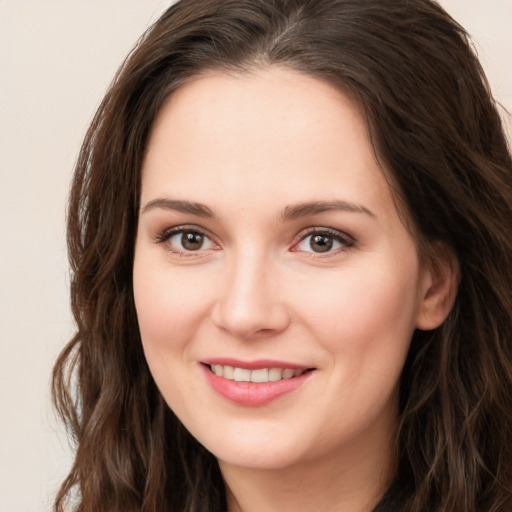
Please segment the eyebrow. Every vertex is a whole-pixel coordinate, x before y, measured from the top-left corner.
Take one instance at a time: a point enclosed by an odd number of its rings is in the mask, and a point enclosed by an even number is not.
[[[377,217],[373,212],[364,206],[357,204],[340,200],[333,201],[320,201],[300,203],[294,205],[290,205],[286,207],[281,215],[281,220],[284,221],[293,220],[307,216],[320,214],[326,212],[335,210],[347,212],[362,213],[376,219]]]
[[[304,202],[286,206],[279,218],[282,222],[294,220],[302,217],[321,214],[326,212],[335,210],[349,212],[366,214],[373,218],[378,218],[373,212],[364,206],[357,204],[341,200],[325,201]],[[157,198],[148,202],[141,210],[142,214],[157,208],[193,214],[202,217],[215,219],[219,217],[205,204],[184,200],[178,200],[166,198]]]
[[[212,210],[204,204],[183,200],[177,200],[165,198],[157,198],[150,201],[141,209],[142,214],[152,210],[158,208],[192,214],[203,217],[210,218],[216,218],[216,216]]]

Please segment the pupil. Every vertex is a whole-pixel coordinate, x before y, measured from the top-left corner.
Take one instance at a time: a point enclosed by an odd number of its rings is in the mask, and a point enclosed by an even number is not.
[[[326,252],[330,250],[333,246],[333,242],[332,237],[323,235],[316,235],[311,238],[310,245],[314,252]]]
[[[188,250],[196,250],[200,249],[203,244],[203,235],[199,233],[192,233],[183,233],[181,238],[181,242],[183,247]]]

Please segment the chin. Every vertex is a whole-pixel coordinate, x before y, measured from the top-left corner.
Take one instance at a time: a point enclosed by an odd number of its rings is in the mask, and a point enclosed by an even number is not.
[[[274,428],[265,428],[261,425],[252,425],[246,428],[239,425],[234,428],[216,428],[206,432],[192,432],[196,439],[222,463],[234,466],[255,469],[265,469],[274,470],[283,469],[298,463],[301,458],[305,456],[304,448],[309,443],[304,439],[300,440],[291,436],[289,431],[284,432],[282,427],[278,429]]]
[[[281,447],[277,449],[274,447],[268,447],[264,450],[258,449],[256,450],[251,448],[236,450],[229,449],[216,451],[217,453],[213,452],[221,465],[225,464],[230,466],[256,470],[283,470],[295,465],[299,462],[300,458],[297,451],[291,453]]]

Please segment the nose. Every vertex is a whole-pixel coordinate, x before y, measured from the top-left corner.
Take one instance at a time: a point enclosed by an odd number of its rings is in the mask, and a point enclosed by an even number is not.
[[[275,267],[269,258],[253,256],[241,257],[226,264],[227,266],[224,281],[218,293],[216,302],[212,312],[212,320],[216,326],[236,337],[246,339],[271,336],[283,331],[288,327],[290,320],[289,310],[282,299],[284,290],[278,288],[282,285],[282,281],[276,278],[277,274]]]

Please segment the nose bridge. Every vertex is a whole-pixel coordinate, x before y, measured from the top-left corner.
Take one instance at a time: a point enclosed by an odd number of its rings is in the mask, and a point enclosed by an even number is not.
[[[239,337],[248,337],[264,333],[278,332],[286,327],[289,321],[287,309],[277,288],[279,283],[276,279],[276,264],[267,252],[246,246],[234,252],[231,257],[227,259],[223,284],[219,293],[215,313],[215,322],[222,328]]]

